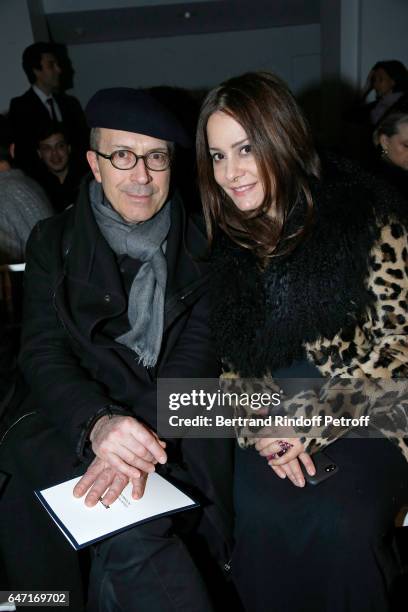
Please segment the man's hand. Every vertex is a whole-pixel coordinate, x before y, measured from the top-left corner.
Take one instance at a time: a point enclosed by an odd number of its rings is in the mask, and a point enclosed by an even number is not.
[[[167,456],[164,450],[166,443],[158,438],[154,432],[131,416],[104,416],[99,419],[91,431],[90,438],[95,455],[116,471],[132,480],[140,478],[143,474],[154,472],[156,463],[164,464],[167,460]]]
[[[89,507],[94,507],[100,499],[106,507],[110,505],[117,499],[129,482],[129,478],[120,472],[117,472],[104,461],[96,457],[90,465],[86,472],[74,488],[73,493],[75,497],[82,497],[86,492],[85,504]],[[138,478],[131,481],[133,486],[132,495],[133,499],[139,499],[143,496],[148,474],[144,473]]]

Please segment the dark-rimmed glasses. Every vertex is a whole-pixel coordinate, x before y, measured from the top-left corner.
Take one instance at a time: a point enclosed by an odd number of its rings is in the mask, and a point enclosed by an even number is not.
[[[159,151],[152,151],[144,155],[136,155],[133,151],[122,149],[115,151],[108,155],[96,150],[93,150],[97,155],[109,160],[116,169],[127,170],[134,168],[140,159],[142,159],[146,168],[152,171],[163,171],[169,169],[171,162],[171,157],[167,152]]]

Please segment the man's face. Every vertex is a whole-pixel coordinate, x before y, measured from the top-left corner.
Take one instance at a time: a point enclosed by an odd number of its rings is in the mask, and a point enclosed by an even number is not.
[[[33,69],[36,77],[36,85],[47,92],[52,92],[58,89],[61,70],[54,55],[50,53],[44,53],[41,57],[41,69],[39,70],[35,68]]]
[[[113,207],[127,222],[136,223],[146,221],[155,215],[163,206],[168,197],[170,178],[170,169],[162,171],[153,171],[146,168],[143,160],[139,159],[135,167],[127,170],[123,170],[113,167],[110,161],[99,156],[93,151],[87,151],[87,158],[96,180],[102,184],[105,195]],[[99,135],[98,151],[108,155],[118,150],[124,150],[131,151],[138,156],[153,152],[169,153],[167,142],[145,135],[131,132],[100,128]]]
[[[38,155],[49,171],[56,175],[64,172],[68,165],[71,148],[67,143],[63,134],[57,133],[39,142]]]

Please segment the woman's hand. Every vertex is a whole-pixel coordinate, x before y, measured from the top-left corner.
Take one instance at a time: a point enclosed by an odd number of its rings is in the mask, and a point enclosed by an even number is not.
[[[258,450],[259,454],[267,459],[270,466],[277,475],[282,479],[287,477],[292,481],[295,486],[303,487],[306,483],[301,469],[300,462],[304,465],[309,475],[314,475],[316,471],[312,460],[308,454],[304,451],[304,446],[298,438],[279,439],[273,438],[258,438],[254,447]]]

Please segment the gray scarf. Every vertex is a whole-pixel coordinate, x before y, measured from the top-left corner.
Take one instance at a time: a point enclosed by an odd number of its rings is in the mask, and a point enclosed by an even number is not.
[[[163,330],[165,292],[167,277],[167,266],[163,251],[170,226],[170,202],[167,202],[155,216],[145,222],[137,224],[128,223],[117,213],[106,199],[101,185],[93,180],[89,188],[90,202],[99,229],[113,251],[118,255],[125,255],[143,262],[132,283],[128,303],[128,318],[132,329],[115,339],[135,351],[144,366],[155,366],[161,349]]]

